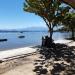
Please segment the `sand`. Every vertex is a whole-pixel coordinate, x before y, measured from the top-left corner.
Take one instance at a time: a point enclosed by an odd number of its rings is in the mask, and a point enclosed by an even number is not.
[[[10,50],[3,52],[0,53],[0,58],[1,60],[5,60],[3,63],[0,63],[0,75],[37,75],[33,72],[34,66],[34,62],[37,58],[38,60],[40,55],[36,52],[37,51],[37,48],[27,47],[24,48],[22,48],[11,50],[10,52]],[[65,44],[69,46],[75,46],[75,42],[71,40],[58,40],[54,42],[57,43],[61,43]],[[6,61],[5,58],[11,57],[24,54],[28,54],[26,53],[32,53],[31,55],[29,56],[22,56],[20,59],[20,57],[16,59],[8,60]],[[37,53],[33,53],[34,52],[35,52]]]
[[[25,48],[20,48],[9,50],[4,51],[0,51],[0,60],[4,60],[2,61],[9,59],[10,58],[11,59],[16,57],[14,56],[18,57],[22,55],[34,52],[36,52],[37,48],[36,49],[32,47],[23,47]]]
[[[6,61],[0,64],[0,75],[35,75],[34,71],[33,73],[34,66],[34,62],[38,57],[39,55],[34,53],[33,52],[31,56],[29,56],[20,58]]]
[[[58,43],[64,44],[70,46],[75,46],[75,41],[71,40],[67,40],[63,39],[64,40],[57,40],[53,42]]]

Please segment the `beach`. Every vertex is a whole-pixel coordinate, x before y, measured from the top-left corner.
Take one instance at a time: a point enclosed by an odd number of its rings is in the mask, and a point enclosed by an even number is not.
[[[75,5],[74,7],[75,1],[73,0],[72,1],[66,0],[27,0],[5,0],[7,1],[1,0],[0,5],[1,10],[0,13],[0,75],[75,75],[75,24]]]
[[[34,67],[35,61],[36,60],[38,60],[41,55],[38,53],[38,50],[41,48],[39,48],[35,46],[36,47],[28,47],[16,49],[17,50],[12,50],[12,52],[9,50],[5,52],[7,54],[3,55],[5,54],[3,53],[0,54],[0,59],[1,59],[5,62],[0,63],[0,75],[37,75],[35,74],[37,73],[33,72],[35,65]],[[54,42],[57,43],[61,43],[62,45],[62,43],[67,45],[71,47],[71,46],[75,46],[75,42],[71,40],[58,40]],[[54,63],[60,62],[60,63],[64,62],[64,63],[69,65],[71,64],[63,61],[54,61]],[[28,54],[30,55],[25,55]],[[63,75],[62,73],[61,75]],[[74,49],[75,51],[75,48]],[[51,66],[50,67],[51,69]]]
[[[35,59],[36,60],[38,57],[38,55],[32,54],[31,56],[23,57],[16,59],[11,60],[3,62],[4,63],[0,64],[0,75],[35,75],[35,73],[33,71],[34,67],[34,63],[33,65]]]
[[[1,51],[0,54],[0,60],[4,61],[7,60],[20,57],[30,53],[36,52],[37,48],[36,49],[34,45],[34,49],[33,46],[29,46],[31,47],[26,47],[14,49],[7,50],[5,51]]]
[[[20,74],[18,75],[23,75],[21,73],[23,72],[20,73],[18,72],[20,69],[22,70],[26,69],[25,70],[26,73],[23,74],[25,74],[29,71],[31,71],[33,67],[32,62],[33,64],[33,60],[37,58],[37,54],[36,56],[37,52],[38,47],[33,46],[35,47],[31,46],[30,47],[20,48],[15,49],[11,50],[4,51],[0,52],[0,61],[2,61],[2,63],[0,63],[0,75],[3,73],[8,72],[8,71],[13,69],[17,69],[17,67],[20,68],[18,71],[17,70],[13,70],[17,72],[16,74],[14,75],[17,75],[19,73]],[[16,73],[14,72],[11,74],[13,75],[13,73]],[[29,72],[30,74],[33,72]],[[9,75],[10,75],[10,74],[6,74]],[[29,65],[28,66],[28,64],[29,64]],[[24,67],[24,66],[25,66],[26,67]],[[30,68],[30,69],[29,70],[29,68]],[[32,73],[32,75],[33,75],[33,74]]]

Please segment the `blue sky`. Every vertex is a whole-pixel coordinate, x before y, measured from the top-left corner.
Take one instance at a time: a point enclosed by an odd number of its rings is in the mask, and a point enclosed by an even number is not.
[[[38,16],[34,14],[28,13],[23,11],[23,4],[24,0],[0,0],[0,29],[16,29],[30,27],[40,27],[38,26],[42,27],[40,26],[46,27],[45,22]]]

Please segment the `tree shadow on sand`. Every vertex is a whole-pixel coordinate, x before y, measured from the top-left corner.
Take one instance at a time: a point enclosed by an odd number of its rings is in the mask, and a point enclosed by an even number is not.
[[[60,43],[56,44],[54,48],[41,48],[39,51],[39,55],[40,53],[39,59],[37,59],[34,61],[34,65],[35,67],[33,71],[36,72],[36,75],[75,75],[75,49],[74,51],[75,47],[75,46],[72,46],[70,47],[64,44],[58,44]]]

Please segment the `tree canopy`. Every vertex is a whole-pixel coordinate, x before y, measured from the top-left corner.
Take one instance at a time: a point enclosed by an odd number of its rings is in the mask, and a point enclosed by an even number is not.
[[[55,11],[59,9],[58,8],[60,4],[61,3],[56,1],[58,0],[52,1],[54,0],[26,0],[26,2],[24,4],[24,11],[31,12],[32,13],[36,13],[34,14],[38,15],[44,19],[47,24],[48,28],[49,27],[49,23],[52,22],[52,21],[55,17]]]
[[[65,14],[65,13],[69,11],[69,7],[60,7],[62,3],[61,1],[57,0],[25,0],[24,7],[24,11],[31,12],[29,13],[34,13],[39,16],[42,17],[48,27],[50,32],[50,36],[52,36],[53,30],[54,27],[59,24],[59,23],[63,18]]]
[[[75,0],[59,0],[61,1],[68,4],[69,5],[75,9]]]
[[[63,22],[64,26],[66,29],[71,31],[72,33],[72,38],[74,41],[74,37],[75,25],[75,13],[69,13],[67,14],[66,14],[64,19]]]

